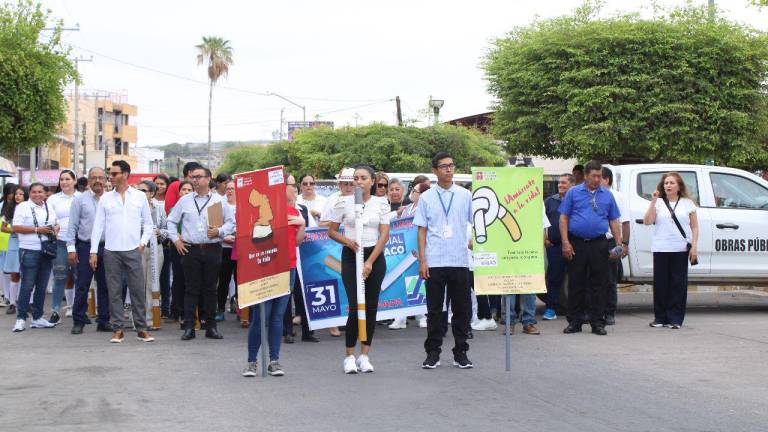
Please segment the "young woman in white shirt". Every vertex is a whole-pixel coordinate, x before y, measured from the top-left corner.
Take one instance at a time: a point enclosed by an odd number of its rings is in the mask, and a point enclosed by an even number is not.
[[[329,237],[344,246],[342,250],[341,271],[349,306],[349,311],[346,327],[346,354],[343,365],[345,373],[370,372],[374,370],[368,356],[375,329],[379,295],[386,270],[385,258],[382,252],[389,238],[390,208],[386,198],[375,196],[374,171],[370,166],[357,165],[354,172],[354,183],[363,189],[363,216],[361,221],[356,221],[354,197],[344,197],[336,204],[329,227]],[[358,339],[358,319],[356,311],[357,299],[357,285],[355,255],[359,248],[363,248],[365,262],[361,273],[365,281],[365,311],[367,340],[362,342],[359,357],[355,359],[355,350]],[[356,229],[362,229],[362,244],[356,243]],[[344,230],[343,236],[338,230],[343,224]]]
[[[299,182],[301,194],[297,199],[297,203],[306,206],[315,223],[315,227],[320,222],[321,214],[326,202],[326,198],[316,193],[315,185],[316,183],[314,177],[308,174],[305,174],[300,177]]]
[[[24,331],[31,294],[34,290],[34,296],[32,308],[32,328],[48,328],[56,326],[43,318],[43,311],[47,284],[53,264],[53,257],[43,252],[43,243],[56,241],[56,236],[59,231],[56,214],[45,201],[46,194],[44,185],[34,182],[29,189],[30,199],[18,205],[15,211],[12,224],[14,233],[18,234],[20,248],[21,284],[17,305],[17,319],[12,331],[19,332]]]
[[[676,172],[663,174],[644,217],[645,225],[654,225],[652,243],[654,283],[653,293],[654,313],[654,321],[650,323],[651,328],[666,327],[678,330],[682,325],[686,309],[689,261],[694,266],[697,262],[698,224],[695,204],[691,198],[682,177]],[[672,216],[673,212],[683,230],[682,234]]]
[[[81,193],[76,190],[77,178],[73,171],[66,169],[59,174],[59,191],[48,198],[47,203],[49,207],[58,217],[58,222],[61,228],[57,237],[57,254],[53,264],[53,283],[52,312],[49,321],[54,324],[60,321],[60,309],[62,297],[66,297],[67,316],[71,316],[71,309],[74,299],[74,292],[73,287],[75,267],[69,265],[66,244],[67,240],[70,209],[73,198]]]

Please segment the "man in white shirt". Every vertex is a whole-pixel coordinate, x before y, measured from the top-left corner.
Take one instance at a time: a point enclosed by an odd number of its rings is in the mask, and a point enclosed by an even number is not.
[[[125,275],[131,300],[133,321],[139,341],[150,342],[155,340],[147,331],[146,312],[146,300],[142,262],[142,252],[153,234],[153,224],[149,207],[145,194],[129,186],[130,165],[126,161],[118,160],[112,163],[109,172],[114,188],[111,192],[104,193],[98,204],[91,239],[105,238],[103,262],[105,266],[110,303],[110,322],[113,328],[112,343],[120,343],[124,340],[123,305],[123,297],[122,290]],[[97,271],[99,243],[94,241],[91,245],[89,261],[92,269]]]
[[[168,233],[182,259],[182,264],[186,286],[184,302],[184,316],[186,328],[181,340],[189,340],[195,338],[195,312],[199,309],[200,322],[205,324],[207,338],[222,339],[222,335],[218,332],[215,319],[217,304],[217,295],[218,279],[222,256],[222,238],[234,232],[235,226],[232,208],[226,205],[221,195],[210,190],[211,171],[206,168],[201,167],[193,170],[190,177],[196,191],[182,197],[174,207],[167,221]],[[209,207],[217,205],[223,222],[221,227],[211,226],[209,222]],[[178,225],[181,224],[181,238],[179,234]]]
[[[617,292],[620,275],[621,258],[627,256],[630,231],[630,214],[627,200],[622,193],[612,188],[613,178],[612,171],[606,167],[602,167],[602,185],[612,193],[619,208],[623,243],[623,252],[621,257],[611,258],[609,262],[609,286],[607,290],[607,297],[605,315],[605,319],[606,325],[615,325],[615,314],[617,307]],[[605,235],[609,240],[609,249],[616,247],[616,242],[609,230]]]

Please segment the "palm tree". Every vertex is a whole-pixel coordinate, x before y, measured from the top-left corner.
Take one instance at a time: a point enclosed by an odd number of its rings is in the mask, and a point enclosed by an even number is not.
[[[209,91],[208,128],[208,165],[210,169],[211,155],[211,124],[212,102],[212,95],[214,86],[218,79],[228,74],[229,66],[233,65],[232,50],[229,41],[219,37],[213,36],[205,37],[204,35],[202,44],[195,45],[198,51],[197,58],[197,65],[208,64],[208,75],[210,84]]]

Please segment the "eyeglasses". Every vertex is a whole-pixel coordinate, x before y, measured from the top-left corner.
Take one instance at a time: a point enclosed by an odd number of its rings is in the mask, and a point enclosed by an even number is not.
[[[380,188],[387,188],[388,184],[386,183],[377,183],[377,187]]]
[[[206,178],[208,178],[208,176],[206,175],[195,175],[190,177],[193,180],[198,180]]]
[[[441,164],[436,167],[439,169],[444,170],[453,169],[455,168],[455,164],[453,163],[449,163],[451,164]]]
[[[317,183],[313,182],[302,182],[302,185],[305,186],[313,186]]]

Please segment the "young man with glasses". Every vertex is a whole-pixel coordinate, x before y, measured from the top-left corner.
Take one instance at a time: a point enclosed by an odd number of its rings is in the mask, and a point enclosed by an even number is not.
[[[611,192],[602,186],[602,165],[596,161],[591,161],[585,167],[585,182],[569,189],[559,206],[560,218],[559,222],[563,257],[567,262],[569,282],[568,313],[568,325],[563,332],[567,334],[580,332],[586,318],[585,311],[589,312],[589,320],[594,334],[606,335],[604,316],[609,278],[609,244],[605,234],[609,229],[618,243],[621,243],[620,211]]]
[[[440,365],[439,359],[443,337],[442,312],[446,294],[448,295],[453,313],[452,327],[455,343],[453,350],[454,365],[462,369],[472,368],[473,364],[467,357],[471,312],[471,297],[469,280],[468,227],[472,220],[471,207],[472,196],[469,191],[452,183],[455,166],[452,156],[441,151],[432,158],[432,170],[438,179],[436,187],[431,188],[421,195],[414,219],[413,224],[418,226],[419,272],[426,284],[427,312],[427,337],[424,346],[427,356],[421,366],[425,369],[433,369]]]
[[[222,335],[218,332],[215,317],[217,306],[217,296],[218,280],[222,256],[222,241],[225,236],[234,232],[235,226],[234,217],[231,207],[226,204],[221,196],[210,189],[211,171],[200,166],[190,173],[195,192],[182,197],[168,216],[167,225],[168,234],[178,252],[182,257],[181,261],[184,273],[184,278],[187,283],[184,300],[184,316],[186,327],[181,339],[186,341],[195,338],[195,311],[199,309],[199,316],[206,329],[205,338],[222,339]],[[208,218],[209,207],[219,204],[223,225],[219,227],[210,226]],[[181,224],[181,238],[179,234],[179,224]]]
[[[91,239],[105,238],[104,251],[104,260],[110,303],[110,312],[113,335],[110,342],[119,343],[124,341],[123,304],[123,281],[125,276],[131,299],[133,321],[139,341],[150,342],[155,340],[147,331],[146,312],[146,301],[142,263],[142,254],[153,233],[153,225],[148,202],[144,193],[129,186],[130,165],[121,159],[113,162],[109,172],[114,187],[113,191],[103,194],[97,208]],[[91,241],[89,262],[93,271],[97,271],[98,263],[99,242]]]

